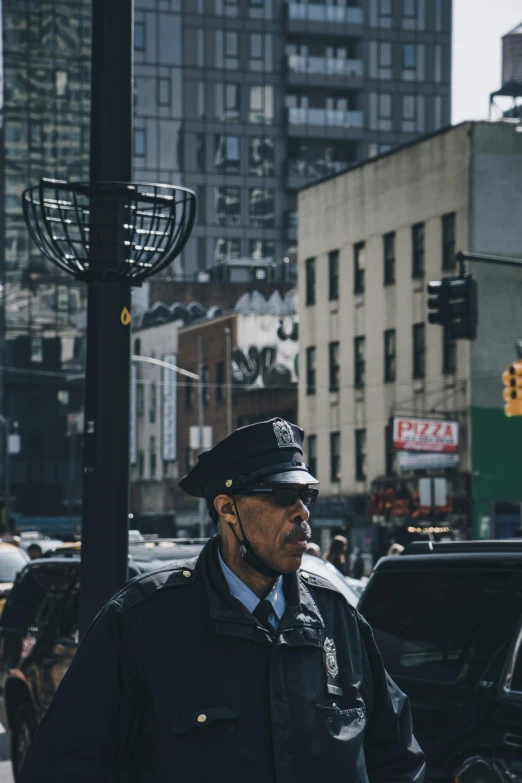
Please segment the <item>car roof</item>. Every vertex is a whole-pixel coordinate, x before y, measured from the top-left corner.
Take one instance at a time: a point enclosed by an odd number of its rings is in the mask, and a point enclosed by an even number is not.
[[[20,551],[21,549],[22,548],[8,542],[0,542],[0,551],[7,551],[11,550]]]
[[[522,552],[457,552],[444,553],[436,552],[428,554],[416,554],[384,557],[379,560],[374,569],[373,575],[384,572],[399,572],[423,570],[468,569],[473,570],[477,569],[492,570],[500,568],[507,568],[520,569],[522,565]]]
[[[518,552],[522,553],[522,538],[514,539],[476,540],[443,541],[439,542],[423,541],[414,541],[408,544],[400,556],[409,556],[415,554],[441,554],[462,553],[477,554],[483,552],[508,553]]]

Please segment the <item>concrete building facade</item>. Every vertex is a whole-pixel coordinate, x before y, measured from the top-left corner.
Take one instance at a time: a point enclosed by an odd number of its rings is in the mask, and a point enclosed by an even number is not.
[[[500,535],[519,524],[522,493],[512,456],[513,442],[522,432],[519,421],[504,418],[500,374],[515,357],[513,343],[522,330],[522,312],[519,306],[522,278],[518,269],[471,263],[479,288],[479,328],[476,342],[446,340],[443,328],[427,323],[427,282],[456,274],[455,252],[462,250],[516,257],[522,246],[522,224],[519,218],[517,187],[522,170],[522,136],[513,123],[466,123],[432,135],[301,191],[299,198],[300,226],[299,305],[302,365],[299,392],[299,422],[308,432],[308,454],[319,474],[324,510],[317,506],[316,524],[332,528],[350,528],[356,544],[369,543],[378,520],[392,537],[398,527],[417,526],[419,520],[430,519],[430,510],[419,506],[419,477],[435,476],[447,479],[448,502],[434,518],[447,521],[458,535]],[[437,470],[405,468],[404,460],[393,448],[391,426],[395,416],[454,421],[460,424],[459,465]]]

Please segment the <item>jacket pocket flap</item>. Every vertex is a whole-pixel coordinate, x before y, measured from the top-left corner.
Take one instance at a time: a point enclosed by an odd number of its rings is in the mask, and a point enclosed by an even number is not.
[[[202,730],[207,726],[220,721],[224,721],[233,722],[238,720],[240,714],[238,710],[225,706],[216,706],[212,707],[203,707],[173,714],[171,717],[171,725],[175,734],[185,734],[197,730]]]

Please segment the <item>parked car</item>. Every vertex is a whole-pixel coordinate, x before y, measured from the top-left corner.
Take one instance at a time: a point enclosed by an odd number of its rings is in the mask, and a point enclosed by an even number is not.
[[[382,558],[378,563],[361,598],[359,610],[373,627],[376,640],[389,673],[410,698],[415,734],[427,757],[428,765],[427,779],[463,783],[519,783],[522,779],[522,540],[485,542],[413,543],[400,556]]]
[[[20,548],[8,543],[0,543],[0,611],[2,610],[17,575],[25,566],[29,559],[26,553]]]

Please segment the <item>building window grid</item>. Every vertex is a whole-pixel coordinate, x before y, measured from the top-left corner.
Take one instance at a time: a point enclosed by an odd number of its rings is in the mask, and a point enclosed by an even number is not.
[[[414,380],[421,380],[425,378],[426,364],[425,323],[413,324],[413,371],[412,375]]]
[[[340,345],[339,341],[329,342],[329,392],[338,392],[340,387],[340,361],[339,357]]]
[[[456,216],[455,211],[442,216],[442,268],[445,270],[449,270],[454,269],[456,261],[455,257],[456,253]]]
[[[389,329],[384,332],[384,383],[390,383],[395,382],[396,378],[396,329]]]
[[[157,409],[157,386],[155,382],[152,382],[150,385],[149,413],[149,423],[156,423]]]
[[[379,27],[386,28],[391,28],[393,24],[393,0],[377,0],[377,11],[378,23]]]
[[[223,30],[215,30],[215,64],[217,68],[236,70],[239,68],[239,34],[237,31]]]
[[[328,257],[329,287],[329,301],[339,300],[339,250],[334,250],[329,252]]]
[[[305,285],[306,290],[305,299],[305,304],[308,306],[315,305],[316,301],[316,263],[315,258],[308,258],[305,263],[305,274],[306,278]]]
[[[145,52],[146,32],[145,23],[141,21],[136,21],[134,24],[134,51]]]
[[[364,292],[365,288],[365,242],[361,242],[354,245],[353,249],[354,267],[354,294],[360,294]]]
[[[339,483],[341,480],[341,465],[340,442],[341,437],[340,432],[330,432],[330,479],[332,483]]]
[[[273,189],[259,187],[249,188],[248,211],[248,220],[249,226],[256,228],[270,228],[275,226],[275,193]]]
[[[219,186],[214,188],[214,221],[215,225],[232,227],[239,226],[241,221],[241,211],[240,188],[231,186]]]
[[[269,125],[273,124],[274,118],[274,104],[273,87],[270,85],[251,85],[249,88],[249,113],[248,122],[255,124],[262,124]]]
[[[356,389],[360,389],[364,388],[365,382],[365,371],[366,367],[365,356],[365,336],[359,336],[354,338],[354,385]]]
[[[412,278],[422,278],[425,273],[425,223],[418,223],[412,226]]]
[[[384,286],[395,284],[395,239],[396,237],[395,232],[390,232],[383,236],[384,272]]]
[[[268,72],[272,72],[272,35],[269,33],[261,33],[255,32],[249,34],[249,57],[248,64],[249,70],[259,72],[263,71]]]
[[[149,454],[150,458],[150,478],[155,480],[157,471],[157,462],[156,443],[156,439],[153,435],[150,438]]]
[[[308,435],[306,440],[307,446],[307,462],[309,471],[313,477],[317,477],[317,435]]]
[[[218,121],[227,122],[239,122],[241,117],[241,103],[240,98],[241,96],[240,85],[235,83],[225,83],[217,82],[215,85],[215,116]]]
[[[316,391],[316,349],[314,345],[306,348],[306,392],[307,396],[315,395]]]
[[[367,462],[366,439],[366,429],[357,429],[355,432],[355,480],[358,482],[362,482],[366,481],[367,475]]]

